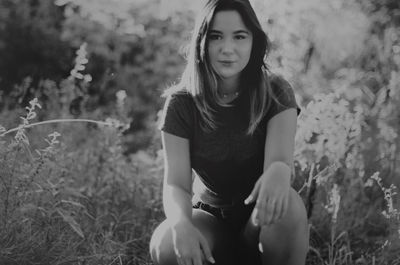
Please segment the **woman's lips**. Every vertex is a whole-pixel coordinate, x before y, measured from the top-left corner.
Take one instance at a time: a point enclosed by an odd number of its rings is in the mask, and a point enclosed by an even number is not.
[[[234,63],[236,62],[233,61],[219,61],[222,65],[229,66],[233,64]]]

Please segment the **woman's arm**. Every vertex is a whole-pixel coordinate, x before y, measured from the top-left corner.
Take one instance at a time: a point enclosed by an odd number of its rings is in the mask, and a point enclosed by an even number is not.
[[[210,248],[206,239],[192,223],[192,205],[191,201],[192,193],[192,180],[190,159],[189,142],[186,138],[179,137],[162,131],[162,139],[164,154],[165,168],[163,190],[163,200],[164,210],[167,217],[167,222],[171,224],[174,250],[180,264],[204,264],[207,260],[212,263],[215,263]]]
[[[189,143],[188,139],[176,136],[162,131],[161,133],[165,163],[164,168],[163,197],[163,204],[165,213],[168,221],[169,221],[173,224],[185,220],[191,221],[192,211],[192,205],[191,201],[192,193],[192,180],[190,160]]]
[[[293,159],[296,129],[297,125],[297,118],[296,109],[292,108],[281,112],[270,119],[267,126],[267,132],[265,145],[264,168],[264,172],[275,162],[282,162],[288,165],[288,166],[292,171],[293,165]]]
[[[290,108],[279,113],[270,119],[267,128],[267,133],[265,146],[264,171],[262,175],[256,183],[250,195],[245,201],[246,205],[256,200],[256,203],[253,215],[253,222],[257,225],[263,225],[273,223],[284,216],[287,210],[288,206],[290,187],[290,179],[292,172],[295,134],[297,123],[297,118],[296,109]]]

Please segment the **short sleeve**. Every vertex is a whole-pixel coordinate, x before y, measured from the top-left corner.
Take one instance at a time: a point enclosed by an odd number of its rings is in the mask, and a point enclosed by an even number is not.
[[[268,112],[268,116],[271,118],[277,114],[287,109],[295,108],[297,112],[297,117],[301,113],[301,109],[297,103],[293,89],[289,82],[282,77],[277,75],[271,76],[271,86],[274,93],[279,103],[278,103],[273,100],[271,104],[270,110]]]
[[[192,113],[192,109],[190,105],[190,100],[188,95],[178,94],[173,94],[168,96],[165,102],[161,118],[158,125],[158,129],[174,135],[188,139],[190,139],[192,134],[193,128],[192,130],[193,121],[191,113]]]

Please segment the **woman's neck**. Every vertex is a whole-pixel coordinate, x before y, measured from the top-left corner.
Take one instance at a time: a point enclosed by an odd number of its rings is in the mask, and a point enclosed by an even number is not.
[[[219,84],[219,92],[221,93],[228,94],[237,92],[239,89],[239,79],[237,78],[233,79],[230,79],[220,80]]]

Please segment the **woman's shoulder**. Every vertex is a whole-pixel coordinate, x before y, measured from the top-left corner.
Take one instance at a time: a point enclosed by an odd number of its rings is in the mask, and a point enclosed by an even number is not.
[[[158,128],[164,131],[181,137],[190,139],[192,134],[193,122],[193,104],[189,101],[191,101],[191,96],[187,91],[173,90],[170,89],[164,92],[163,97],[166,97],[163,110],[162,115],[160,119]]]
[[[178,86],[173,86],[164,91],[163,95],[162,96],[167,98],[167,100],[175,99],[180,100],[189,101],[193,99],[192,96],[188,90],[182,87]]]
[[[182,91],[177,91],[171,94],[170,97],[177,98],[186,102],[192,102],[193,100],[193,98],[191,94],[187,91],[181,90]]]
[[[294,93],[293,89],[291,85],[284,76],[278,73],[269,72],[267,75],[267,79],[270,85],[273,94],[279,98],[279,97],[284,95],[289,96],[290,96]]]
[[[297,103],[293,87],[292,86],[281,74],[271,73],[273,74],[269,74],[269,80],[273,96],[274,96],[276,101],[280,104],[277,105],[283,105],[276,107],[277,111],[285,109],[289,107],[292,108],[296,108],[297,110],[297,115],[299,115],[301,110],[298,104]]]
[[[284,76],[278,73],[269,72],[268,74],[268,78],[271,85],[273,89],[284,89],[284,90],[289,87],[290,88],[291,86],[289,82],[284,77]]]
[[[186,89],[169,88],[164,92],[162,96],[166,98],[165,102],[165,106],[169,108],[175,109],[181,111],[187,111],[191,112],[193,109],[194,105],[194,101],[192,96],[189,91],[185,90]]]

